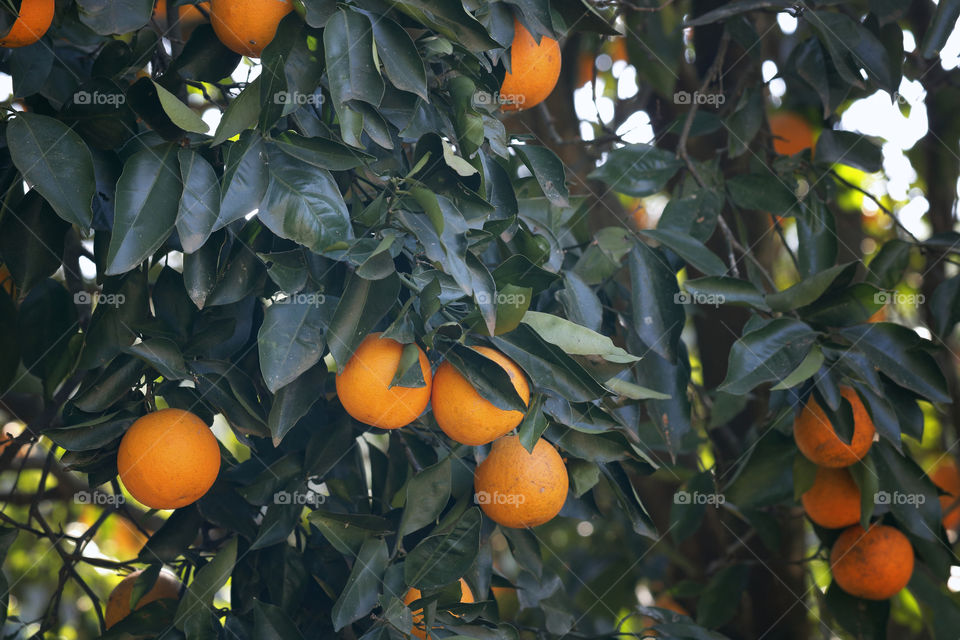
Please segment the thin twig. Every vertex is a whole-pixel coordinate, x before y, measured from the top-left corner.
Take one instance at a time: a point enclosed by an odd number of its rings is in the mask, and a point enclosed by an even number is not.
[[[884,205],[873,195],[859,186],[852,183],[839,175],[834,169],[830,169],[830,173],[837,180],[846,186],[856,191],[869,198],[887,215],[892,219],[895,225],[905,233],[917,244],[922,244],[916,235],[909,231],[892,211]]]

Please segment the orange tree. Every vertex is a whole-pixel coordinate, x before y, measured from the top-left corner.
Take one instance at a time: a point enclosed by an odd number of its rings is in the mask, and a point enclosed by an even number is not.
[[[6,422],[2,454],[3,632],[9,637],[316,638],[742,638],[955,638],[960,608],[948,581],[956,536],[956,469],[949,464],[958,433],[956,331],[960,310],[956,221],[958,71],[937,59],[957,21],[960,3],[521,0],[497,2],[217,0],[207,3],[75,0],[43,0],[0,2],[0,68],[12,78],[0,151],[0,413]],[[876,91],[900,101],[912,82],[925,88],[930,132],[910,153],[906,196],[884,191],[881,140],[854,131],[839,118]],[[914,219],[920,193],[930,205],[921,228],[900,219]],[[638,142],[627,121],[649,125],[650,135]]]

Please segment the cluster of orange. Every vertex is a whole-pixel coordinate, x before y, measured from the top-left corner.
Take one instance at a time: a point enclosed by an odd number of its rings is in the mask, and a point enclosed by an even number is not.
[[[913,572],[914,551],[907,537],[894,527],[875,523],[865,530],[859,523],[861,518],[861,492],[848,468],[866,456],[874,440],[875,426],[860,398],[852,388],[842,387],[841,394],[851,405],[854,422],[854,432],[849,444],[842,441],[824,411],[812,396],[795,420],[793,433],[797,446],[803,455],[818,466],[813,485],[801,496],[802,504],[809,518],[818,525],[828,528],[845,528],[834,544],[829,557],[833,579],[844,591],[859,598],[881,600],[890,598],[906,586]]]
[[[354,418],[366,424],[385,429],[397,429],[410,424],[431,404],[434,419],[445,434],[458,443],[475,446],[493,443],[489,454],[477,467],[474,478],[474,488],[483,512],[500,525],[517,528],[537,526],[550,520],[559,513],[567,497],[568,477],[564,462],[555,448],[541,437],[530,453],[524,448],[516,435],[506,435],[522,422],[523,412],[500,409],[480,395],[469,381],[448,361],[442,361],[433,376],[426,355],[418,345],[419,366],[425,385],[417,388],[392,386],[405,346],[376,332],[366,337],[336,377],[337,394],[344,409]],[[515,390],[525,404],[529,404],[530,390],[527,378],[515,362],[494,349],[477,345],[475,350],[501,367],[508,375]],[[413,635],[426,639],[421,608],[414,612]],[[474,603],[474,596],[466,582],[461,579],[461,602]],[[404,602],[409,604],[421,598],[420,590],[410,588]]]

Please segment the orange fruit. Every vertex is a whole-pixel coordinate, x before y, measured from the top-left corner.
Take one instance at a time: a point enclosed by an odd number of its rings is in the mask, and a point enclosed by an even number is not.
[[[813,146],[813,131],[809,123],[798,114],[790,112],[777,112],[769,116],[770,129],[773,136],[773,144],[775,152],[782,155],[793,155]]]
[[[5,264],[0,264],[0,286],[11,298],[16,299],[16,294],[15,284],[10,272]]]
[[[681,605],[668,593],[663,593],[654,600],[653,606],[658,608],[670,610],[675,613],[689,617],[690,613]],[[649,629],[659,623],[652,618],[645,616],[643,618],[643,629]],[[659,637],[658,631],[649,630],[644,632],[646,637]]]
[[[500,409],[482,397],[468,380],[448,361],[444,361],[438,368],[434,379],[432,395],[432,409],[435,420],[447,436],[462,444],[477,446],[489,443],[511,431],[523,420],[524,412]],[[517,364],[496,350],[481,345],[473,349],[501,366],[508,374],[515,390],[525,404],[529,404],[530,390],[525,376]]]
[[[411,630],[411,634],[422,640],[426,640],[428,636],[424,627],[423,618],[423,609],[417,609],[413,614],[413,621],[414,625]],[[460,577],[461,595],[460,602],[468,604],[476,602],[474,596],[470,588],[464,579]],[[414,588],[410,588],[407,592],[404,598],[404,604],[408,605],[422,597],[421,590]]]
[[[273,39],[280,21],[294,9],[291,0],[211,0],[210,9],[210,20],[216,34],[224,45],[236,52],[249,57],[259,57],[266,46]]]
[[[188,39],[195,28],[200,24],[207,22],[207,16],[198,7],[198,5],[188,4],[177,6],[177,12],[178,16],[177,21],[180,27],[181,35],[184,40]],[[167,0],[157,0],[154,10],[153,17],[154,21],[162,28],[166,28],[167,16]],[[207,15],[210,13],[210,2],[200,2],[199,6],[205,10]]]
[[[937,466],[930,475],[931,482],[948,494],[939,496],[940,507],[944,514],[943,523],[944,528],[948,530],[960,530],[960,507],[950,509],[960,495],[960,477],[955,460],[951,458]]]
[[[355,419],[366,424],[384,429],[395,429],[405,426],[422,414],[429,402],[432,384],[430,365],[424,352],[418,346],[419,362],[425,386],[416,388],[390,386],[401,360],[404,345],[389,338],[380,338],[381,333],[372,333],[363,340],[336,378],[336,391],[343,408]]]
[[[130,608],[131,595],[137,578],[142,574],[142,570],[137,570],[124,578],[110,594],[107,602],[104,616],[106,628],[109,629],[132,612]],[[163,599],[178,599],[181,585],[176,576],[161,570],[152,588],[140,598],[134,610],[139,609],[152,602]]]
[[[887,306],[882,307],[869,317],[867,321],[869,323],[885,322],[887,319]]]
[[[40,40],[52,24],[55,10],[55,0],[23,0],[18,17],[15,21],[7,35],[0,39],[0,47],[16,48],[30,45]]]
[[[544,35],[538,45],[532,34],[515,18],[515,33],[510,53],[511,71],[506,73],[500,90],[501,108],[506,111],[529,109],[546,99],[554,88],[559,78],[561,67],[561,53],[557,41]]]
[[[856,392],[850,387],[840,387],[841,395],[851,404],[854,420],[854,434],[849,444],[842,441],[836,433],[824,412],[811,394],[806,405],[796,417],[794,423],[794,438],[799,449],[809,460],[822,467],[836,468],[850,466],[865,456],[872,444],[875,432],[874,424]]]
[[[847,593],[856,597],[872,600],[886,600],[904,588],[910,580],[914,565],[914,554],[912,546],[906,536],[893,527],[876,524],[866,531],[858,525],[846,529],[837,539],[831,552],[830,563],[834,580]]]
[[[813,485],[802,495],[801,500],[805,511],[812,521],[821,526],[828,528],[841,528],[850,526],[860,521],[861,512],[860,505],[860,491],[850,472],[845,468],[836,468],[818,467]]]
[[[119,475],[127,491],[142,504],[154,509],[176,509],[193,503],[206,493],[217,478],[221,461],[218,441],[205,423],[195,414],[178,409],[163,409],[140,418],[127,430],[120,443],[117,459]]]
[[[489,454],[477,468],[474,479],[475,497],[485,514],[500,525],[513,528],[535,527],[549,521],[559,513],[566,500],[568,489],[568,476],[563,460],[555,448],[544,439],[538,440],[531,454],[524,448],[517,436],[506,436],[494,441]]]

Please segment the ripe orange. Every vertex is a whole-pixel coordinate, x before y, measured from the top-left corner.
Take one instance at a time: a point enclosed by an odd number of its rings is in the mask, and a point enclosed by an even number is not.
[[[798,114],[790,112],[776,112],[769,117],[770,130],[773,136],[773,144],[775,152],[782,155],[793,155],[813,146],[813,132],[809,123]]]
[[[426,640],[428,636],[424,627],[423,619],[424,617],[422,609],[418,609],[412,613],[414,626],[411,630],[411,634],[422,640]],[[461,597],[460,602],[469,604],[475,602],[474,596],[470,588],[464,579],[460,577]],[[404,598],[404,604],[408,605],[422,597],[421,590],[414,588],[410,588],[407,592]]]
[[[841,528],[850,526],[860,521],[861,512],[860,505],[860,491],[850,472],[845,468],[836,469],[818,466],[814,483],[809,490],[802,495],[801,500],[805,511],[812,521],[821,526],[828,528]]]
[[[291,0],[211,0],[210,13],[211,23],[218,38],[229,48],[236,52],[249,57],[259,57],[266,46],[273,39],[280,21],[294,9]]]
[[[867,321],[869,323],[885,322],[887,319],[887,306],[882,307],[869,317]]]
[[[185,40],[189,38],[194,29],[199,25],[207,21],[207,16],[198,7],[197,5],[189,4],[177,6],[177,21],[179,24],[181,37]],[[157,0],[152,17],[161,28],[167,27],[167,0]],[[205,10],[207,15],[210,13],[210,2],[200,2],[199,6]]]
[[[960,507],[951,510],[952,505],[960,496],[960,477],[955,460],[951,458],[936,467],[930,475],[931,481],[939,488],[948,494],[939,496],[939,501],[944,514],[943,521],[944,528],[948,530],[960,530]]]
[[[15,284],[10,272],[5,264],[0,264],[0,287],[2,287],[11,298],[16,299],[16,294]]]
[[[542,35],[539,45],[532,35],[519,21],[515,19],[515,33],[510,53],[511,71],[506,73],[500,90],[501,108],[506,111],[529,109],[546,99],[554,88],[559,78],[561,67],[561,53],[557,40]]]
[[[8,34],[0,40],[0,47],[16,48],[30,45],[41,39],[52,23],[55,10],[55,0],[23,0],[20,9],[19,17],[15,21]]]
[[[178,409],[163,409],[139,418],[124,435],[118,451],[117,462],[120,478],[128,491],[142,504],[155,509],[175,509],[193,503],[205,494],[216,480],[221,462],[218,441],[204,422],[195,414]]]
[[[138,570],[125,577],[110,594],[107,602],[104,616],[106,628],[110,628],[131,613],[130,604],[131,596],[137,578],[142,574],[142,570]],[[140,598],[134,610],[139,609],[152,602],[163,599],[178,599],[181,584],[175,576],[165,571],[161,571],[151,589]]]
[[[851,404],[854,420],[854,434],[849,444],[842,441],[834,430],[826,415],[812,395],[803,409],[797,416],[794,423],[794,437],[798,447],[804,456],[819,466],[834,468],[850,466],[865,456],[872,444],[875,432],[874,424],[856,392],[851,387],[841,387],[841,395]]]
[[[912,546],[906,536],[893,527],[876,524],[866,531],[859,525],[848,528],[837,539],[831,552],[830,564],[834,580],[844,591],[856,597],[873,600],[886,600],[904,588],[910,580],[914,565],[914,554]]]
[[[429,362],[423,350],[418,347],[420,368],[425,383],[424,387],[414,388],[390,386],[401,360],[404,345],[389,338],[380,338],[381,333],[372,333],[364,339],[336,378],[336,390],[344,409],[355,419],[366,424],[384,429],[395,429],[407,425],[423,413],[430,399],[432,379]]]
[[[434,381],[432,395],[433,416],[446,435],[459,443],[475,446],[486,444],[506,434],[520,424],[524,415],[521,411],[500,409],[482,397],[468,380],[447,360],[438,367]],[[494,349],[478,345],[473,349],[500,365],[507,373],[517,393],[525,404],[529,404],[530,392],[525,375],[516,363]]]
[[[488,456],[476,469],[474,481],[475,497],[485,514],[500,525],[513,528],[535,527],[549,521],[559,513],[566,500],[569,482],[564,462],[555,448],[544,439],[538,440],[531,455],[523,446],[517,436],[505,436],[495,441]]]

